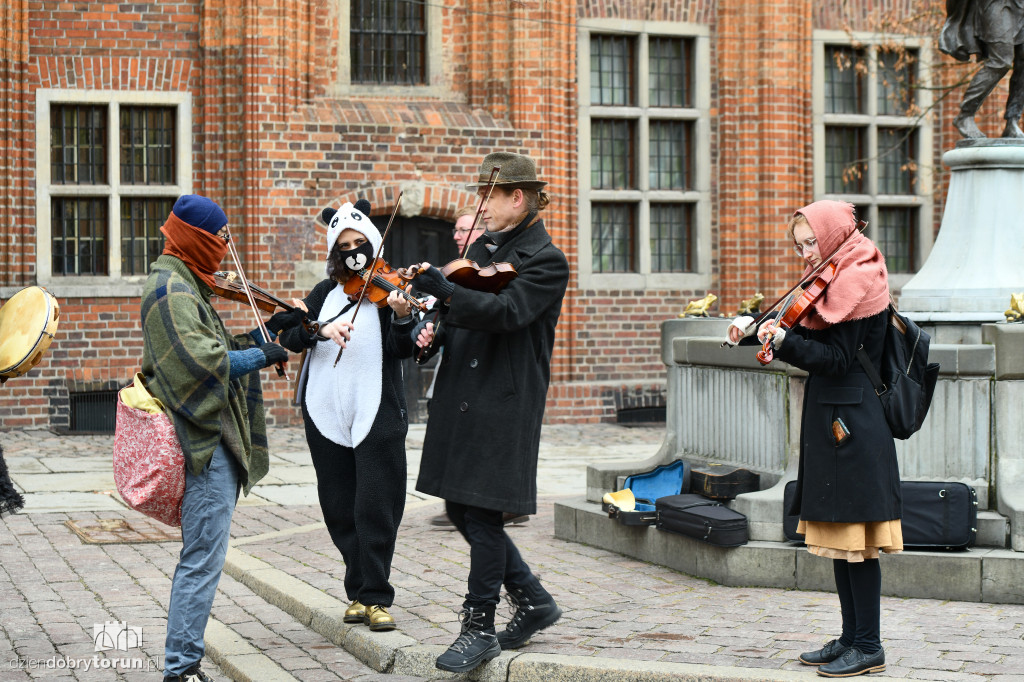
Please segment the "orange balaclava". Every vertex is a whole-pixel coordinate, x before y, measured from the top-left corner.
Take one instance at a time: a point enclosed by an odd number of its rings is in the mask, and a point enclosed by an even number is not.
[[[214,283],[213,273],[217,271],[228,249],[226,241],[216,235],[228,222],[225,212],[211,199],[198,195],[182,195],[175,203],[170,214],[161,229],[166,241],[163,254],[171,255],[183,261],[195,275],[212,288]]]

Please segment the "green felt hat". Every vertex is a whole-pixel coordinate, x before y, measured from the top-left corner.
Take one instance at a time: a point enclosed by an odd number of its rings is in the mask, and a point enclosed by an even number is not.
[[[478,182],[467,184],[466,188],[471,191],[487,185],[494,167],[500,167],[495,186],[512,189],[519,188],[538,190],[544,187],[548,183],[537,180],[536,167],[532,159],[526,156],[507,152],[494,152],[486,156],[481,165]]]

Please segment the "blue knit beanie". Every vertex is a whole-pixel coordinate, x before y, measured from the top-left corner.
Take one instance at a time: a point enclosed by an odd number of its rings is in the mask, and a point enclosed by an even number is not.
[[[227,216],[221,208],[211,199],[198,195],[182,195],[175,203],[171,212],[184,222],[194,227],[202,229],[214,235],[222,229],[228,222]]]

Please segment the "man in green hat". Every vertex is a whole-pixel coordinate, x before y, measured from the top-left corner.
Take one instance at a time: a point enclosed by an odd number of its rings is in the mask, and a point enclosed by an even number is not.
[[[504,529],[503,514],[536,514],[538,452],[556,327],[569,277],[568,263],[562,251],[555,246],[539,215],[549,201],[532,159],[512,152],[489,153],[481,165],[478,181],[467,186],[486,202],[481,217],[486,230],[469,248],[467,257],[482,267],[499,262],[512,264],[517,276],[497,292],[482,291],[448,281],[437,268],[424,263],[414,285],[447,305],[438,325],[436,342],[431,345],[434,330],[429,323],[417,336],[418,346],[443,349],[429,414],[416,490],[445,499],[448,516],[470,545],[468,588],[461,613],[462,633],[435,664],[444,671],[465,672],[499,655],[502,649],[516,649],[559,618],[562,612],[531,570]],[[493,620],[503,584],[516,611],[505,630],[497,634]],[[499,169],[493,185],[490,181],[494,167]]]

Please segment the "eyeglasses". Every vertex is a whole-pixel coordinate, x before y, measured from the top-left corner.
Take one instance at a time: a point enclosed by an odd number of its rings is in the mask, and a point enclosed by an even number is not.
[[[797,255],[802,257],[806,251],[815,249],[818,244],[817,239],[811,238],[802,243],[796,243],[793,248]]]
[[[452,232],[453,235],[460,236],[468,234],[472,232],[481,231],[485,228],[482,227],[477,227],[473,228],[469,228],[461,229],[453,228]]]

